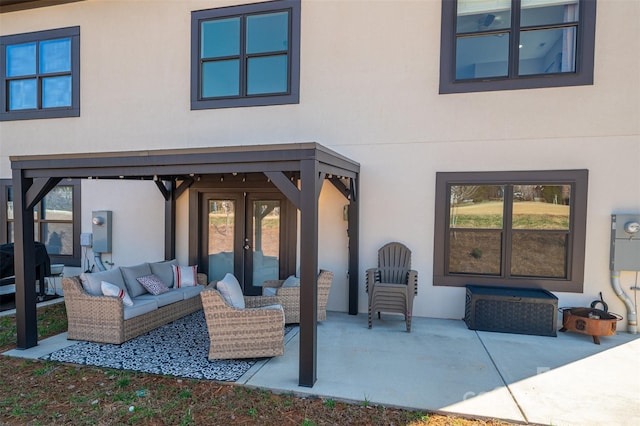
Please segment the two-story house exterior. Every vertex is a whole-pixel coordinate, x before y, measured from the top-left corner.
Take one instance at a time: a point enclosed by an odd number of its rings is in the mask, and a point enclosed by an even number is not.
[[[583,306],[602,295],[613,312],[628,313],[612,287],[609,259],[612,214],[640,212],[640,0],[477,0],[282,0],[253,3],[236,0],[86,0],[66,2],[0,2],[0,40],[2,44],[2,108],[0,120],[0,183],[2,207],[0,243],[12,241],[13,224],[7,205],[11,205],[12,159],[82,155],[219,148],[242,151],[243,147],[315,142],[359,165],[359,192],[357,312],[367,312],[364,271],[376,265],[377,248],[390,241],[400,241],[412,250],[412,268],[419,272],[419,290],[414,302],[413,316],[460,318],[464,315],[465,284],[544,288],[556,294],[560,306]],[[217,273],[210,254],[232,251],[247,238],[255,238],[256,208],[278,217],[279,235],[260,254],[276,263],[270,272],[283,278],[299,272],[300,221],[297,212],[262,173],[236,173],[230,168],[223,173],[201,176],[175,200],[175,256],[183,263],[197,263],[211,275]],[[48,243],[56,222],[65,242],[57,260],[82,271],[94,256],[80,246],[80,233],[90,233],[92,211],[113,211],[112,250],[101,258],[120,266],[165,258],[165,201],[153,180],[86,179],[80,180],[61,180],[62,194],[74,194],[59,222],[36,218],[42,241]],[[335,273],[328,310],[349,311],[349,242],[346,200],[335,185],[324,184],[320,193],[318,221],[318,265]],[[248,225],[216,246],[230,223],[211,225],[212,217],[228,218],[230,212]],[[622,271],[620,278],[627,293],[636,280],[636,272]],[[258,278],[244,289],[259,286]],[[260,275],[255,268],[245,276]]]

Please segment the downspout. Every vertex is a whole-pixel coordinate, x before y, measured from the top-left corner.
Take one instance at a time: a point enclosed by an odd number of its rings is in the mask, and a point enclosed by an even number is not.
[[[629,297],[622,289],[620,282],[620,271],[611,271],[611,283],[615,293],[622,300],[626,306],[627,311],[628,327],[628,331],[632,334],[637,334],[637,314],[636,307],[632,300]]]
[[[106,267],[103,264],[101,260],[101,253],[97,252],[99,253],[94,253],[94,262],[97,267],[100,271],[106,271]]]

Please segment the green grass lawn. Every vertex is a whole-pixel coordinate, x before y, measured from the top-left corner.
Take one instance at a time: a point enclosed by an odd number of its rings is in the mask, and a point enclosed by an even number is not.
[[[37,318],[38,338],[43,338],[58,334],[67,331],[67,320],[65,303],[57,303],[55,304],[46,306],[37,310]],[[17,338],[16,321],[15,315],[9,315],[0,317],[0,351],[4,351],[11,348],[15,347]]]

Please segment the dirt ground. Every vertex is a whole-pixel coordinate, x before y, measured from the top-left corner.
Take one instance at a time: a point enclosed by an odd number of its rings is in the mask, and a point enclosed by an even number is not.
[[[122,371],[118,371],[48,362],[28,361],[12,358],[2,360],[0,371],[0,423],[5,424],[133,424],[156,425],[353,425],[495,425],[507,423],[466,419],[366,405],[354,405],[314,398],[298,398],[292,395],[275,395],[268,391],[205,381],[190,380]]]
[[[195,380],[47,361],[35,361],[2,356],[0,360],[0,425],[85,424],[194,425],[355,425],[452,425],[469,426],[511,424],[495,420],[467,419],[424,412],[374,406],[364,401],[359,404],[349,404],[329,399],[311,398],[300,398],[290,394],[275,395],[269,391],[202,380]],[[66,312],[62,303],[38,310],[39,339],[66,330]],[[0,353],[15,347],[15,317],[2,317],[0,323]]]

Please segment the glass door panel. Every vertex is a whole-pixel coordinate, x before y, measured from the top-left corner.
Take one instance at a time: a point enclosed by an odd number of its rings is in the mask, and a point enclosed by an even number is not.
[[[220,280],[228,273],[234,274],[234,259],[235,253],[234,249],[235,235],[236,204],[234,200],[226,199],[208,199],[208,233],[208,240],[207,244],[208,250],[208,276],[209,280]]]
[[[266,280],[277,280],[279,277],[279,266],[281,211],[281,204],[279,200],[255,200],[251,203],[252,209],[252,237],[253,241],[252,248],[252,278],[251,282],[253,287],[262,287],[262,283]]]
[[[287,235],[296,236],[295,221],[287,220],[288,205],[286,200],[281,194],[263,191],[252,193],[230,191],[202,193],[201,198],[200,223],[201,235],[199,253],[199,261],[203,271],[206,272],[210,281],[219,281],[229,272],[238,279],[245,295],[261,295],[263,281],[280,279],[283,268],[291,273],[295,267],[295,247],[294,242],[287,243]]]

